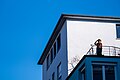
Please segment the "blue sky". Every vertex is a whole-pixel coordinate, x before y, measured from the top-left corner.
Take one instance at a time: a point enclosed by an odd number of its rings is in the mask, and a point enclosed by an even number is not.
[[[82,14],[86,15],[105,16],[111,16],[120,17],[120,4],[119,6],[120,0],[0,0],[0,80],[42,80],[42,68],[39,64],[38,66],[37,63],[46,44],[56,25],[59,18],[62,13],[71,14]]]

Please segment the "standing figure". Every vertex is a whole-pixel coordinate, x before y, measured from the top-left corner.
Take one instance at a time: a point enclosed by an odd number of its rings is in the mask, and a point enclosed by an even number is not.
[[[96,51],[97,55],[102,55],[102,46],[101,39],[98,39],[97,42],[96,40],[94,44],[97,46]]]

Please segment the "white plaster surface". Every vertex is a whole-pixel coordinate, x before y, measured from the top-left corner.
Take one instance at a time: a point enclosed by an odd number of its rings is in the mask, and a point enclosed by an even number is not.
[[[120,40],[116,40],[116,24],[114,23],[107,23],[97,22],[93,22],[77,21],[69,21],[68,19],[67,24],[67,40],[68,44],[67,42],[68,48],[68,61],[69,61],[75,56],[79,56],[80,58],[80,60],[83,56],[84,55],[85,55],[91,46],[90,45],[90,44],[94,44],[95,41],[100,38],[102,41],[103,45],[112,46],[120,47]],[[68,69],[72,68],[71,67],[70,64]]]

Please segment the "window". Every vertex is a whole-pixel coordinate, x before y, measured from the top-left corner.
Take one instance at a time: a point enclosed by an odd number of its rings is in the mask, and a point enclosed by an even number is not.
[[[61,45],[61,34],[60,34],[57,39],[57,53],[60,49]]]
[[[55,73],[53,73],[52,76],[52,80],[55,80]]]
[[[117,38],[120,38],[120,24],[117,24],[116,26],[116,30]]]
[[[80,77],[79,75],[79,80],[86,80],[85,71],[85,64],[83,64],[79,71]]]
[[[56,57],[56,52],[57,54],[61,46],[61,40],[60,36],[61,36],[60,34],[57,38],[57,40],[56,40],[48,54],[47,59],[47,63],[46,61],[47,65],[47,70],[51,64],[52,63],[54,58]]]
[[[51,64],[53,61],[53,47],[50,52],[51,54]]]
[[[56,41],[54,44],[54,59],[56,55]]]
[[[85,75],[85,68],[82,72],[82,80],[86,80]]]
[[[61,68],[61,62],[57,67],[57,80],[62,80]]]
[[[105,76],[106,79],[104,80],[115,80],[115,73],[114,66],[105,66],[105,72],[106,78]]]
[[[102,66],[100,65],[93,65],[93,80],[103,80],[103,79],[102,76],[103,78],[102,73]]]
[[[47,71],[50,65],[50,55],[48,55],[47,58]]]
[[[93,65],[93,80],[115,80],[115,65]]]

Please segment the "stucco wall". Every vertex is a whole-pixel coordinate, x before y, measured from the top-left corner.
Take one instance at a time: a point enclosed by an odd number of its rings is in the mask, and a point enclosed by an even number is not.
[[[70,64],[69,63],[72,58],[76,56],[80,56],[79,57],[80,60],[86,53],[89,49],[91,47],[90,44],[93,44],[98,38],[102,39],[103,46],[104,45],[108,45],[113,46],[120,47],[120,40],[117,40],[116,37],[116,24],[114,23],[109,23],[97,22],[93,22],[77,21],[73,21],[67,20],[64,24],[60,32],[61,34],[61,48],[59,52],[56,56],[49,68],[50,69],[46,70],[46,59],[44,60],[43,65],[43,80],[48,80],[52,78],[52,73],[55,72],[55,79],[57,79],[57,67],[61,61],[62,73],[62,79],[65,80],[68,75],[68,70],[72,68]]]
[[[94,44],[94,43],[99,37],[102,41],[103,45],[113,46],[120,47],[120,40],[117,40],[116,37],[116,24],[114,23],[110,23],[96,22],[80,21],[73,21],[67,20],[67,36],[68,52],[68,61],[69,61],[75,56],[79,56],[81,60],[81,57],[86,54],[90,47],[91,47],[90,44]],[[69,66],[69,70],[71,68],[70,64]]]
[[[57,67],[61,61],[62,72],[61,70],[62,74],[62,80],[65,80],[68,74],[67,71],[68,68],[67,63],[67,59],[68,61],[67,56],[67,39],[66,41],[67,37],[67,32],[66,28],[67,30],[66,25],[66,21],[63,26],[64,26],[61,30],[60,32],[61,36],[61,47],[58,53],[57,53],[55,58],[54,58],[52,63],[48,69],[47,71],[46,69],[47,63],[46,62],[46,58],[43,64],[43,80],[50,80],[48,79],[52,80],[52,75],[54,71],[55,73],[55,80],[57,80]]]

